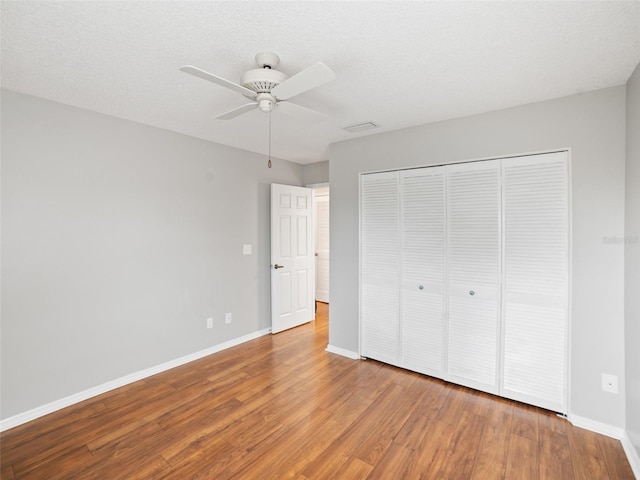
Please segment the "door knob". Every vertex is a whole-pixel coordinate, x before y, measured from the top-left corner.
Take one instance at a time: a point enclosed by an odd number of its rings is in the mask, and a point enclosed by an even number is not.
[[[472,289],[470,292],[469,290],[469,295],[473,296],[474,294],[475,296],[475,293]]]
[[[271,266],[275,269],[284,268],[284,266],[276,264]]]
[[[424,287],[423,285],[419,285],[419,287],[418,287],[421,291],[422,289],[423,291]]]

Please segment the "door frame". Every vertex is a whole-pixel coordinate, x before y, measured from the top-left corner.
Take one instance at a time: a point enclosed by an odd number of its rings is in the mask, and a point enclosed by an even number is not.
[[[314,252],[317,253],[317,245],[316,245],[318,221],[317,208],[317,201],[316,197],[323,196],[328,197],[330,203],[330,186],[328,182],[323,183],[313,184],[306,186],[313,190],[312,196],[313,208],[312,212],[313,218],[312,222],[313,224],[313,242]],[[315,269],[314,283],[316,281],[317,273],[317,258],[316,256]],[[317,291],[317,284],[314,284],[314,295]],[[330,295],[330,283],[329,285],[329,297]],[[326,196],[324,193],[326,190]],[[316,193],[320,192],[320,194]],[[330,262],[330,256],[329,259]]]

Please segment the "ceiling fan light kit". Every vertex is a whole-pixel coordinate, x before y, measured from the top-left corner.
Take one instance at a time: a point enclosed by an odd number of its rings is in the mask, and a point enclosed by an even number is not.
[[[276,99],[268,93],[259,93],[256,98],[257,100],[258,108],[262,111],[266,113],[271,112],[277,103]]]

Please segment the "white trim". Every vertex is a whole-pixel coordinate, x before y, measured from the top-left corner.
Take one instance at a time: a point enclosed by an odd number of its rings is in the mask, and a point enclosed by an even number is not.
[[[582,428],[620,440],[621,444],[634,474],[636,478],[640,479],[640,456],[631,441],[626,431],[622,428],[616,427],[576,415],[570,415],[568,418],[572,425]]]
[[[601,434],[620,440],[622,439],[625,433],[624,429],[607,424],[595,421],[588,418],[572,414],[569,414],[568,419],[572,425]]]
[[[355,360],[360,359],[360,355],[356,352],[338,347],[328,344],[325,350],[328,352],[340,355]]]
[[[574,253],[573,236],[573,186],[572,151],[570,147],[567,150],[567,158],[568,202],[567,206],[568,210],[568,241],[567,300],[567,307],[566,344],[567,350],[566,355],[566,390],[567,394],[565,399],[566,411],[569,412],[572,404],[572,391],[571,387],[572,383],[573,361],[572,351],[573,313],[573,257]]]
[[[357,347],[359,352],[363,352],[362,315],[363,306],[362,291],[362,235],[362,216],[363,174],[361,171],[358,175],[358,336]],[[330,287],[331,285],[331,279],[330,281]]]
[[[80,402],[84,401],[93,397],[154,375],[188,363],[257,338],[271,333],[271,328],[267,328],[249,334],[193,353],[143,370],[135,372],[105,383],[38,407],[0,421],[0,432],[7,430]]]
[[[624,450],[633,472],[636,478],[640,479],[640,457],[637,451],[634,447],[626,431],[625,431],[623,436],[621,440],[622,446]]]
[[[505,159],[547,154],[552,153],[569,152],[570,148],[568,147],[555,149],[520,153],[514,154],[496,155],[485,157],[481,157],[469,159],[455,160],[446,161],[445,163],[419,164],[414,166],[408,166],[406,167],[367,171],[363,172],[358,172],[360,176],[364,175],[394,171],[399,171],[416,169],[450,165],[479,162],[490,160],[501,160]]]

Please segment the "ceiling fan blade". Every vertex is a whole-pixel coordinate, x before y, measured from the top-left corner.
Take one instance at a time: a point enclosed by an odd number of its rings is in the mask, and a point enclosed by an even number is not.
[[[234,118],[247,112],[254,109],[259,104],[255,102],[249,103],[235,108],[216,117],[216,119],[222,120],[226,120]]]
[[[307,68],[287,79],[271,90],[271,94],[279,100],[286,100],[297,95],[334,80],[336,77],[335,73],[327,66],[320,62],[317,63]]]
[[[230,89],[249,97],[255,98],[256,94],[255,92],[240,85],[200,69],[192,65],[180,66],[180,70],[184,72]]]
[[[294,103],[288,102],[280,102],[277,104],[279,109],[282,109],[283,113],[284,113],[294,118],[302,121],[313,122],[319,122],[327,118],[326,114],[304,107]]]

